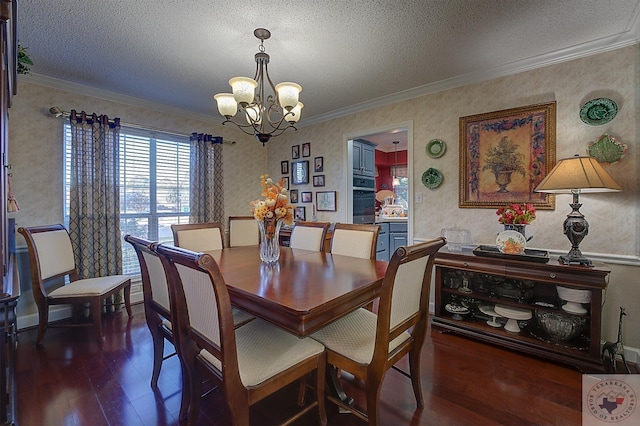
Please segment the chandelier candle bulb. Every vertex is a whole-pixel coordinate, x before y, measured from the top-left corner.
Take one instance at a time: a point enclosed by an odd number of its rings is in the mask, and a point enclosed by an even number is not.
[[[301,110],[304,106],[303,102],[298,102],[296,106],[287,114],[286,118],[288,122],[292,124],[296,123],[299,119],[301,114]]]

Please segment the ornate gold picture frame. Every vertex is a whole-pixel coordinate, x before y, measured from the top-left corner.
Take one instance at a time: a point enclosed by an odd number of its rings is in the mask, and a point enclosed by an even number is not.
[[[546,103],[475,115],[460,118],[460,145],[459,208],[496,208],[512,203],[531,203],[538,209],[555,209],[555,198],[552,194],[538,193],[533,191],[555,164],[556,102]]]

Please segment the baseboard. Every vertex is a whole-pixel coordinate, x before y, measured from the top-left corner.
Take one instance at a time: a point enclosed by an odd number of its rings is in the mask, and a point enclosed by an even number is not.
[[[59,306],[51,306],[49,312],[49,321],[52,322],[64,320],[70,318],[72,311],[70,306],[66,305]],[[18,330],[20,330],[37,327],[39,321],[37,312],[35,313],[18,316],[17,320]],[[131,304],[143,302],[143,295],[141,287],[132,285],[131,298]]]

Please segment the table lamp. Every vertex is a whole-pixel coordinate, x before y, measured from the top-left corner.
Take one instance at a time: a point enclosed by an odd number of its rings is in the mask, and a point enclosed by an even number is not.
[[[614,192],[623,190],[604,169],[595,158],[576,155],[573,157],[560,160],[535,189],[534,192],[555,193],[571,193],[574,201],[570,204],[572,211],[565,220],[563,225],[564,233],[573,245],[567,256],[560,256],[558,260],[564,264],[577,264],[591,266],[592,262],[583,256],[579,248],[579,244],[588,233],[589,224],[579,210],[582,204],[579,203],[579,193]]]

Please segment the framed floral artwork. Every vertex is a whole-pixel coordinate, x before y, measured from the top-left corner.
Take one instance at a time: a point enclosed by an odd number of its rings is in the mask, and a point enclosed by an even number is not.
[[[337,211],[336,204],[336,191],[317,191],[316,194],[316,206],[318,211]]]
[[[296,189],[291,189],[289,193],[290,202],[293,203],[297,203],[299,202],[299,198],[298,195],[299,191]]]
[[[302,192],[301,195],[301,202],[304,203],[311,203],[312,201],[312,192]]]
[[[494,208],[514,203],[531,203],[537,209],[555,209],[555,199],[553,194],[534,192],[535,188],[555,165],[556,102],[552,102],[463,117],[459,118],[460,134],[459,208]]]
[[[299,159],[300,157],[300,146],[298,145],[293,145],[292,148],[292,159]]]

